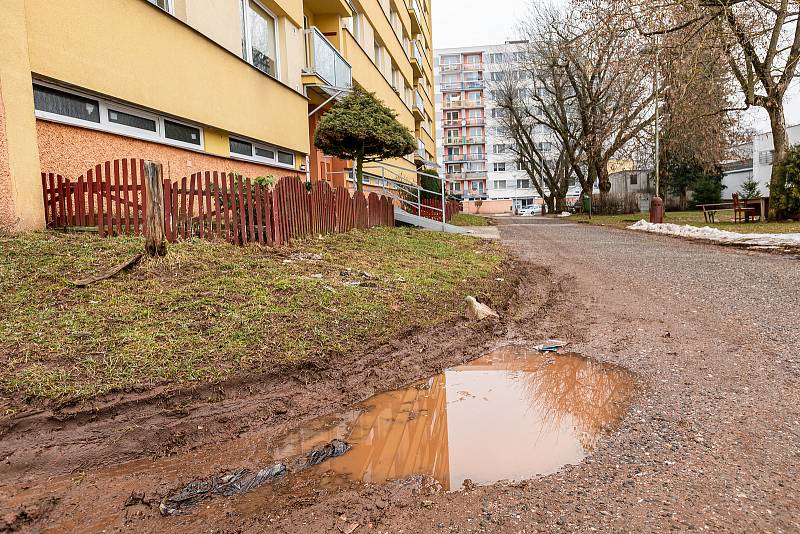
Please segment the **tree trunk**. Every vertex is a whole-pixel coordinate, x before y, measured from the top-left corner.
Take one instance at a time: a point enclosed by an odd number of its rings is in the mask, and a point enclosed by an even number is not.
[[[363,191],[363,175],[364,153],[360,152],[357,156],[356,161],[356,191]]]
[[[599,184],[600,196],[600,203],[601,209],[605,210],[608,202],[608,194],[610,193],[611,187],[608,170],[607,163],[602,161],[597,162],[595,171],[596,171]]]
[[[566,211],[567,206],[566,203],[566,195],[564,194],[559,194],[556,200],[555,206],[557,214]]]
[[[545,198],[544,201],[545,199],[546,214],[549,214],[554,213],[554,198],[552,194],[551,195]]]
[[[771,199],[781,199],[785,193],[785,183],[781,175],[780,166],[786,156],[788,145],[788,137],[786,127],[784,114],[782,105],[778,104],[766,108],[770,118],[771,129],[773,138],[774,152],[769,190]],[[775,220],[779,219],[784,215],[780,207],[780,202],[774,202],[770,201],[769,220]]]

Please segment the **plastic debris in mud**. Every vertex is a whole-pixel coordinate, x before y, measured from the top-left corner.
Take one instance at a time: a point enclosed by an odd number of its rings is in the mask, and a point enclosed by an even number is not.
[[[160,513],[165,516],[170,515],[177,515],[206,499],[210,498],[215,495],[230,496],[237,495],[252,490],[268,481],[284,476],[287,472],[286,466],[282,464],[276,464],[271,467],[262,469],[254,473],[246,469],[239,469],[223,475],[215,475],[206,480],[193,481],[176,493],[165,497],[160,504]]]
[[[550,339],[545,342],[545,343],[534,346],[534,349],[540,352],[557,352],[561,348],[565,347],[568,343],[560,340]]]
[[[304,467],[306,468],[314,466],[319,464],[330,458],[336,457],[342,455],[350,449],[350,445],[345,441],[338,439],[334,439],[329,443],[319,448],[314,450],[308,455],[308,459]]]
[[[270,467],[266,467],[256,472],[241,468],[222,475],[216,475],[204,480],[193,481],[174,494],[166,496],[160,503],[160,513],[165,516],[181,514],[202,501],[215,496],[221,496],[230,497],[251,491],[264,484],[288,474],[290,470],[285,463],[276,463]],[[346,441],[335,439],[309,452],[305,460],[297,470],[302,470],[319,464],[331,458],[343,455],[351,448]]]

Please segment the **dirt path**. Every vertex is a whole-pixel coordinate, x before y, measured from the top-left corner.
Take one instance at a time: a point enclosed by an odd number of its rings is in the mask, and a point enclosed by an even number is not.
[[[0,465],[0,525],[31,531],[51,531],[342,532],[441,532],[574,530],[644,531],[678,529],[797,531],[800,527],[800,317],[797,260],[621,231],[529,218],[510,218],[498,221],[503,241],[532,266],[525,267],[518,295],[498,325],[475,329],[459,322],[435,333],[421,333],[390,347],[377,348],[370,360],[333,362],[322,367],[280,371],[260,385],[231,386],[229,392],[195,391],[172,399],[148,400],[139,414],[133,405],[82,412],[62,423],[41,415],[18,423],[1,442],[5,457],[11,449],[16,456]],[[639,375],[645,391],[621,429],[608,437],[586,462],[524,484],[500,484],[454,493],[442,493],[428,480],[416,478],[383,485],[319,486],[298,480],[291,491],[277,494],[267,487],[234,499],[212,499],[187,516],[161,518],[157,512],[158,499],[179,484],[226,469],[264,465],[263,452],[277,436],[317,415],[340,409],[378,390],[396,387],[509,342],[528,343],[549,337],[568,338],[578,352],[627,367]],[[164,428],[156,433],[152,417]]]

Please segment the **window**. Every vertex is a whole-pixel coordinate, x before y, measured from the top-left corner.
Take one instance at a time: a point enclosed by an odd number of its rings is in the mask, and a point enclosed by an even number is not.
[[[759,151],[759,164],[764,165],[772,165],[774,158],[774,150],[769,150],[765,151]]]
[[[164,128],[166,138],[185,143],[194,144],[200,146],[201,144],[200,135],[200,129],[190,126],[165,119],[164,122],[165,130]]]
[[[502,172],[506,171],[506,166],[505,162],[497,162],[493,163],[493,170],[496,172]]]
[[[294,165],[294,154],[289,152],[282,151],[278,151],[278,162],[287,165]]]
[[[57,90],[49,87],[38,85],[33,85],[35,110],[90,122],[100,123],[100,110],[99,101],[72,94]]]
[[[631,174],[630,177],[630,185],[637,185],[638,183],[638,175],[636,174]]]
[[[264,148],[256,146],[255,149],[256,156],[262,158],[270,160],[275,160],[275,151],[268,148]]]
[[[109,122],[132,128],[153,132],[157,132],[157,124],[156,120],[125,112],[108,108],[107,113]]]
[[[506,152],[507,146],[508,145],[502,144],[497,144],[492,146],[493,152],[495,154],[502,154]]]
[[[495,180],[493,183],[493,187],[496,189],[503,189],[507,188],[507,181],[505,180]]]
[[[481,63],[481,56],[480,54],[477,54],[473,55],[469,55],[465,57],[465,62],[472,65]]]
[[[258,69],[272,77],[277,77],[277,44],[276,19],[258,3],[253,0],[243,0],[243,35],[245,36],[243,46],[243,54],[245,59]]]
[[[253,156],[253,146],[251,143],[233,138],[231,136],[229,143],[230,153],[248,156]]]
[[[502,63],[503,61],[503,53],[490,53],[489,56],[488,61],[493,64],[498,63]]]
[[[453,182],[451,185],[451,190],[454,192],[460,192],[461,190],[461,183],[459,182]]]
[[[501,118],[505,116],[506,115],[506,111],[502,108],[492,108],[491,113],[492,118]]]
[[[520,189],[526,189],[530,188],[530,180],[528,179],[518,179],[517,182],[517,188]]]

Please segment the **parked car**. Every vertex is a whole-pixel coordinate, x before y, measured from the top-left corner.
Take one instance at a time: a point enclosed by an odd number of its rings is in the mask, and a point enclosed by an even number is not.
[[[542,206],[538,204],[534,204],[520,209],[518,213],[523,216],[529,216],[538,215],[542,213]]]

